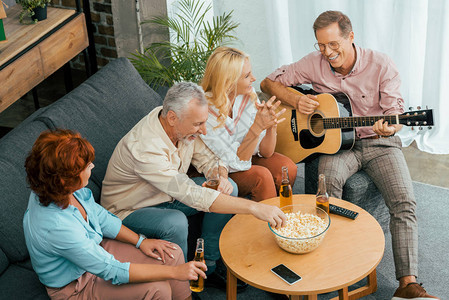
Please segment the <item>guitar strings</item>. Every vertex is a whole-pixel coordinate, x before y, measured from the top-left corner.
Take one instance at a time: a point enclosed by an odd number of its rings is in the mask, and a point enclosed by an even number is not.
[[[383,119],[391,124],[399,124],[398,119],[407,119],[411,117],[425,116],[425,113],[417,113],[413,114],[404,115],[406,114],[399,115],[379,116],[369,116],[365,117],[361,116],[353,117],[338,117],[315,119],[310,119],[310,126],[316,126],[321,125],[325,128],[329,128],[352,127],[357,127],[357,125],[365,125],[365,127],[367,122],[369,126],[372,125],[378,120]]]

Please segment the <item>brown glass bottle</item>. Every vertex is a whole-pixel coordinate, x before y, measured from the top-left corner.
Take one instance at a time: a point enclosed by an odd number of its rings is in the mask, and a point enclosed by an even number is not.
[[[194,261],[199,261],[204,263],[204,239],[198,237],[197,242],[195,254]],[[195,292],[199,292],[203,291],[204,287],[204,278],[199,275],[197,280],[190,280],[190,287],[191,291]]]
[[[316,196],[316,206],[322,209],[328,213],[329,213],[329,197],[327,193],[326,188],[325,176],[324,174],[320,174],[318,180],[318,190]]]
[[[292,205],[292,190],[291,186],[289,182],[288,169],[285,165],[282,168],[282,181],[281,186],[279,191],[280,201],[280,208],[290,205]]]

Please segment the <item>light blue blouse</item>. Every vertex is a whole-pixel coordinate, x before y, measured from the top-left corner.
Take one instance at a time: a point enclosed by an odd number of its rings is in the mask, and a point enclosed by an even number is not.
[[[85,221],[80,212],[76,207],[69,205],[66,209],[62,209],[53,203],[46,207],[40,204],[38,197],[35,193],[31,193],[27,209],[23,221],[26,244],[30,255],[33,268],[38,275],[40,280],[44,285],[55,288],[62,287],[75,280],[87,271],[106,280],[112,280],[113,284],[129,283],[129,269],[130,263],[121,263],[99,245],[103,238],[114,239],[120,230],[122,224],[121,220],[96,203],[89,189],[84,188],[75,192],[74,194],[86,211],[88,222]]]

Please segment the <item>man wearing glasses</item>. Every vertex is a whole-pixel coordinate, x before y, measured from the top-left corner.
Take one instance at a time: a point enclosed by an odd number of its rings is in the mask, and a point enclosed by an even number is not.
[[[386,55],[369,49],[360,48],[354,44],[354,34],[349,17],[338,11],[325,11],[315,20],[313,27],[317,41],[315,48],[319,51],[311,53],[295,63],[280,67],[261,82],[261,90],[296,108],[301,114],[312,114],[319,104],[315,95],[299,95],[290,91],[285,87],[311,83],[317,93],[343,92],[350,97],[354,116],[368,116],[400,114],[404,112],[403,101],[400,91],[400,77],[397,69],[392,60]],[[355,146],[350,150],[343,150],[333,155],[320,155],[319,174],[325,174],[328,192],[330,196],[341,198],[344,184],[351,175],[362,169],[368,173],[382,194],[390,212],[390,225],[396,273],[396,277],[399,281],[399,287],[394,294],[393,300],[408,299],[439,299],[428,294],[416,280],[418,273],[418,230],[415,212],[416,206],[411,179],[406,162],[401,150],[401,139],[394,134],[401,129],[402,125],[392,125],[379,119],[372,127],[357,128]]]

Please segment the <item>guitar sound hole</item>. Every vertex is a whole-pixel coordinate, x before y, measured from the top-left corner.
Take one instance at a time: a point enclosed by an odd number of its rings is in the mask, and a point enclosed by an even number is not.
[[[318,136],[320,136],[324,134],[324,130],[323,117],[319,114],[313,114],[310,118],[310,124],[309,129],[313,135]]]

